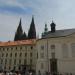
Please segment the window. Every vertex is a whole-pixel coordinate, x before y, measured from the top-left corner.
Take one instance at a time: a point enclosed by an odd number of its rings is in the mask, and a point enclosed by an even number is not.
[[[32,53],[30,53],[30,57],[32,57]]]
[[[30,59],[30,64],[32,64],[32,59]]]
[[[26,59],[24,59],[24,65],[26,65]]]
[[[41,69],[45,68],[44,67],[44,64],[42,62],[41,64]]]
[[[15,53],[15,57],[17,57],[17,53]]]
[[[52,58],[55,58],[55,52],[54,52],[52,53],[51,54]]]
[[[7,52],[8,50],[10,48],[7,48]]]
[[[16,49],[17,51],[17,46]]]
[[[21,59],[19,59],[19,64],[21,64]]]
[[[9,63],[11,65],[12,60],[10,58]]]
[[[62,47],[62,52],[63,58],[67,58],[68,56],[68,48],[67,44],[63,44]]]
[[[22,55],[22,53],[20,53],[20,58]]]
[[[4,69],[6,69],[6,66],[4,66]]]
[[[6,58],[8,55],[8,53],[6,53]]]
[[[10,53],[10,57],[12,57],[12,53]]]
[[[55,45],[51,45],[51,57],[54,58],[55,58]]]
[[[51,49],[55,49],[55,45],[51,45]]]
[[[72,57],[75,57],[75,43],[72,43],[71,45],[72,53]]]
[[[19,65],[18,69],[20,70],[21,68]]]
[[[19,48],[22,49],[22,47]]]
[[[1,65],[3,63],[3,59],[1,59]]]
[[[5,64],[7,64],[7,59],[5,59]]]
[[[40,57],[43,58],[44,58],[44,53],[42,53],[44,52],[40,53]]]
[[[10,49],[13,50],[13,48]]]
[[[3,48],[3,52],[5,49],[6,48]]]
[[[14,65],[14,72],[16,68]]]
[[[14,61],[14,65],[16,65],[16,58]]]
[[[31,48],[32,49],[33,49],[32,45]]]
[[[25,58],[27,55],[27,53],[25,53]]]
[[[4,53],[2,53],[2,58],[4,55]]]
[[[9,71],[11,69],[10,65],[9,67]]]
[[[44,46],[41,46],[41,50],[44,50]]]

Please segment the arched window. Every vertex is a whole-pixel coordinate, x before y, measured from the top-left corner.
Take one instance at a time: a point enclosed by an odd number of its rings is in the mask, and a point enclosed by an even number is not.
[[[68,52],[68,48],[67,44],[63,44],[62,47],[62,52],[63,58],[67,58],[69,54]]]

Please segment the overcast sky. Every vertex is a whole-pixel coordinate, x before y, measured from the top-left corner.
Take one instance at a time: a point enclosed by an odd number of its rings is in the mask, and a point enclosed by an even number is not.
[[[27,33],[30,26],[31,21],[32,17],[32,15],[34,15],[35,25],[36,25],[37,35],[39,35],[39,37],[44,30],[44,26],[46,22],[48,26],[48,30],[50,30],[50,24],[52,21],[52,20],[56,23],[56,27],[57,31],[59,29],[66,29],[75,28],[75,0],[0,0],[0,41],[7,41],[11,40],[11,42],[14,38],[15,33],[17,28],[18,27],[20,18],[22,19],[22,26],[23,30]]]

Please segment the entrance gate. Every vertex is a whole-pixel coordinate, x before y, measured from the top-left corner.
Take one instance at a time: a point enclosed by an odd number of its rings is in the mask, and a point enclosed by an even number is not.
[[[50,71],[52,75],[57,75],[57,59],[53,58],[51,59],[50,60],[50,70],[52,71]]]

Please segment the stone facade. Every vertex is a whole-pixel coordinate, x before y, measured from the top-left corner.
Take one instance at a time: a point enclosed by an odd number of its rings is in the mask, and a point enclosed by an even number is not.
[[[35,56],[34,58],[35,50],[35,41],[37,40],[21,40],[23,41],[18,41],[12,42],[8,41],[10,42],[0,42],[0,68],[1,68],[5,71],[9,71],[13,70],[18,71],[23,69],[24,68],[29,69],[27,70],[31,69],[35,70]]]
[[[42,75],[46,73],[44,72],[51,72],[51,68],[52,70],[51,65],[51,59],[56,59],[57,61],[57,66],[56,64],[57,70],[57,72],[62,73],[75,73],[75,33],[72,34],[67,36],[61,37],[50,38],[40,39],[38,40],[36,45],[37,47],[37,52],[38,56],[36,66],[36,71],[37,75],[39,71],[40,71]]]

